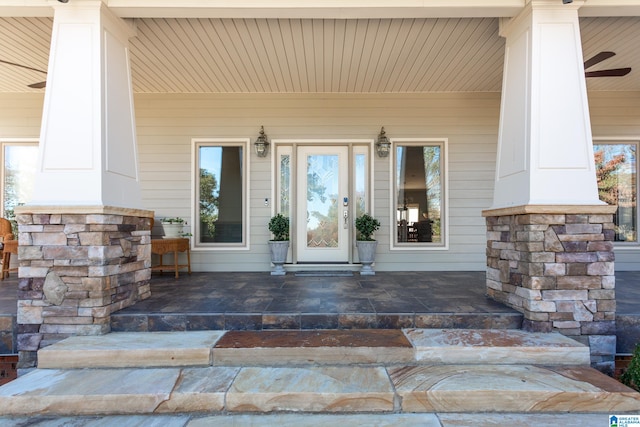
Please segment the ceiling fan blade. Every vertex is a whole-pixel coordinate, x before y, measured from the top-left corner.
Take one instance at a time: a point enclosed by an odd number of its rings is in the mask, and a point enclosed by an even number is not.
[[[586,61],[584,63],[584,68],[587,69],[599,63],[616,55],[614,52],[608,51],[604,51],[597,54]]]
[[[30,84],[29,83],[28,87],[36,89],[41,89],[46,87],[46,81],[36,83]]]
[[[45,74],[47,74],[47,72],[42,70],[31,67],[16,63],[0,59],[0,63],[2,63],[30,70],[38,72]]]
[[[619,77],[627,75],[631,72],[631,68],[627,67],[628,68],[623,68],[604,70],[597,71],[585,72],[585,77]]]

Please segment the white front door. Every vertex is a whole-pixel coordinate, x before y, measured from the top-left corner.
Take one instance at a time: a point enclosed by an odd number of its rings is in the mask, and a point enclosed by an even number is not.
[[[348,159],[349,151],[347,146],[300,146],[297,150],[298,165],[297,170],[297,220],[296,235],[297,261],[303,262],[345,263],[349,261],[349,228],[351,224],[348,175]]]

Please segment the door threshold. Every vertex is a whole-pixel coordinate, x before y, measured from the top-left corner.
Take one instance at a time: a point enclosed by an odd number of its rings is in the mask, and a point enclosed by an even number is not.
[[[340,271],[332,270],[311,270],[307,271],[298,271],[293,274],[297,277],[353,277],[353,271],[347,270],[338,270]]]
[[[285,264],[284,267],[285,271],[290,272],[334,272],[339,271],[350,272],[359,271],[361,268],[361,264],[341,263],[307,263],[303,264]]]

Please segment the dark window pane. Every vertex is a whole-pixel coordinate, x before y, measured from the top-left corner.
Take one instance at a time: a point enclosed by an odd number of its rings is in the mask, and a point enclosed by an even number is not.
[[[396,221],[397,243],[442,243],[442,210],[443,206],[442,193],[442,168],[441,145],[396,145],[396,187],[397,191],[395,200],[397,213]]]
[[[243,243],[244,200],[243,175],[243,148],[239,146],[200,146],[199,151],[199,181],[200,185],[199,198],[199,212],[200,224],[198,240],[201,243]]]

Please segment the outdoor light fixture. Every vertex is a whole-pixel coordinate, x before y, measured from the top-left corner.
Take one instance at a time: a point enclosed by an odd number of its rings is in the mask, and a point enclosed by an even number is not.
[[[562,0],[563,4],[569,4],[573,2],[573,0]]]
[[[258,157],[265,157],[267,156],[269,144],[268,139],[264,132],[264,128],[265,127],[261,126],[260,135],[256,140],[254,144],[256,153]]]
[[[382,127],[376,143],[376,150],[379,157],[383,158],[388,156],[390,151],[391,146],[391,142],[387,137],[385,132],[384,127]]]
[[[68,3],[69,0],[57,0],[61,3]]]

